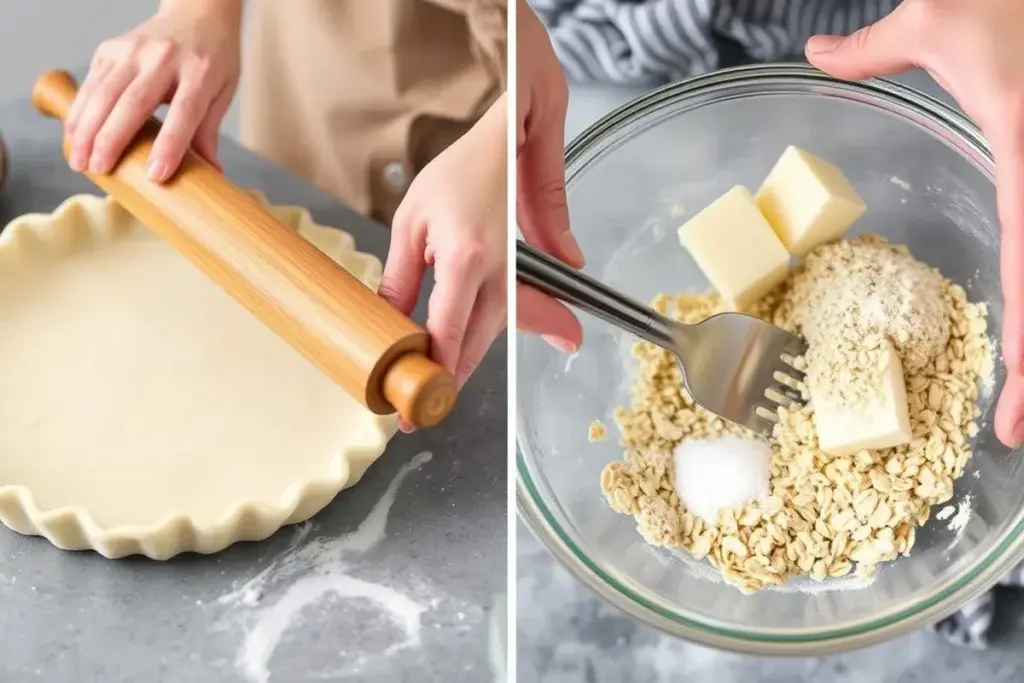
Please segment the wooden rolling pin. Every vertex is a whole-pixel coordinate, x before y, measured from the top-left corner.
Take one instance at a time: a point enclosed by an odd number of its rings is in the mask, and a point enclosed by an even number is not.
[[[147,179],[147,164],[160,123],[151,118],[109,174],[84,174],[157,234],[172,245],[274,331],[377,415],[396,412],[416,426],[427,427],[437,424],[451,411],[457,395],[455,377],[427,357],[428,339],[426,332],[383,300],[351,274],[275,218],[257,199],[240,189],[200,157],[189,150],[174,178],[161,185]],[[38,78],[33,91],[33,104],[43,114],[63,121],[77,95],[77,87],[69,72],[51,71]],[[65,155],[70,150],[65,138]]]

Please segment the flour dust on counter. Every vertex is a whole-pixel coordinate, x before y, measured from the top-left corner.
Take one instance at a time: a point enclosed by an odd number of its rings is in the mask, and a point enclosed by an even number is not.
[[[274,654],[290,637],[315,631],[317,612],[327,609],[361,610],[366,616],[365,631],[396,634],[388,645],[364,652],[359,642],[338,642],[337,666],[333,670],[316,672],[319,677],[344,680],[359,675],[385,674],[398,658],[408,653],[422,654],[425,629],[432,626],[425,617],[430,613],[451,612],[451,621],[466,622],[465,628],[484,618],[482,607],[454,600],[420,577],[390,577],[385,581],[373,576],[373,553],[386,537],[389,512],[404,481],[432,460],[430,452],[422,452],[401,468],[379,500],[355,530],[337,538],[312,538],[315,521],[297,525],[294,537],[282,554],[263,570],[234,586],[232,591],[220,597],[216,604],[228,610],[221,620],[220,628],[241,633],[242,639],[234,664],[244,679],[256,683],[270,683],[280,680],[271,673]]]

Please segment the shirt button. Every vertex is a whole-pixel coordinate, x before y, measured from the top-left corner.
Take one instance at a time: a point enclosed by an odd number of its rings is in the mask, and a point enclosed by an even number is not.
[[[409,183],[409,173],[405,165],[401,162],[390,162],[384,166],[383,175],[385,183],[394,191],[401,191],[406,189]]]

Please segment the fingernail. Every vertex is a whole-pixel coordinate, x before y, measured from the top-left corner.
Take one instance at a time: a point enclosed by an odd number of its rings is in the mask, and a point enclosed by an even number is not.
[[[168,174],[167,164],[163,161],[155,160],[150,162],[148,169],[148,180],[155,182],[161,182],[165,180]]]
[[[558,350],[567,353],[575,353],[578,349],[576,346],[567,340],[553,335],[542,335],[543,340]]]
[[[837,48],[843,40],[843,36],[833,35],[818,35],[810,38],[807,44],[807,51],[813,54],[818,54],[830,52]]]
[[[583,267],[586,263],[582,252],[577,242],[571,232],[565,232],[561,238],[561,246],[564,253],[576,267]]]
[[[85,170],[85,161],[84,154],[77,150],[73,150],[69,158],[69,166],[76,172],[81,172]]]

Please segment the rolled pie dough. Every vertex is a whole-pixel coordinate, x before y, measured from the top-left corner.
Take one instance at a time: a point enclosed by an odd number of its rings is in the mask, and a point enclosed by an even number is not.
[[[325,506],[340,490],[356,483],[395,433],[395,418],[374,416],[221,290],[200,271],[111,200],[85,195],[71,198],[50,215],[27,215],[12,222],[0,235],[0,521],[17,532],[42,535],[62,549],[93,549],[110,558],[139,553],[162,560],[184,551],[215,552],[239,540],[262,540],[284,525],[307,519]],[[273,207],[273,213],[374,289],[379,283],[382,265],[375,257],[357,252],[349,234],[314,224],[308,212],[295,207]]]

